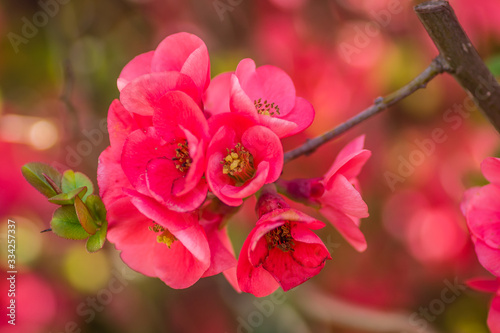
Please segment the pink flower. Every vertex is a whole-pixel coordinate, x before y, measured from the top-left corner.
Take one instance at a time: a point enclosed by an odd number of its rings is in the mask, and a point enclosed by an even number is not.
[[[99,159],[98,178],[100,194],[107,209],[108,229],[108,239],[120,250],[123,261],[135,270],[148,276],[157,277],[173,288],[186,288],[193,284],[206,273],[210,266],[212,256],[204,228],[199,224],[197,211],[181,214],[168,209],[177,207],[192,208],[194,201],[203,201],[207,191],[206,184],[201,178],[204,166],[204,151],[208,127],[197,105],[182,92],[173,92],[168,94],[161,100],[152,120],[156,127],[141,128],[144,118],[128,112],[119,101],[113,101],[108,114],[108,125],[111,146],[104,150]],[[174,144],[174,140],[183,142],[188,147],[187,151],[192,159],[188,170],[184,169],[185,158],[172,160],[177,157],[177,149],[181,149],[178,154],[187,153],[185,149]],[[162,167],[172,162],[175,171],[162,174],[155,174]],[[172,190],[185,191],[196,184],[184,197],[167,191],[169,182]],[[201,193],[196,191],[201,187]]]
[[[153,118],[153,126],[144,128],[138,129],[128,135],[123,147],[121,158],[121,165],[125,174],[133,187],[140,193],[150,196],[172,210],[184,212],[198,208],[204,201],[208,188],[203,176],[205,164],[205,148],[208,142],[208,125],[202,112],[189,96],[181,92],[170,92],[163,97],[156,106]]]
[[[210,81],[210,62],[207,48],[204,42],[198,37],[192,34],[181,32],[166,37],[158,46],[156,50],[144,53],[137,56],[124,67],[117,81],[118,89],[121,91],[131,82],[141,77],[152,73],[171,72],[177,72],[185,75],[190,78],[201,93],[205,90]]]
[[[162,99],[151,122],[156,126],[141,128],[143,118],[134,115],[125,110],[118,100],[111,104],[108,115],[108,125],[111,146],[101,153],[97,176],[101,196],[105,205],[109,206],[116,200],[126,196],[123,188],[135,189],[139,193],[154,198],[172,210],[187,211],[198,208],[205,198],[208,188],[206,182],[202,178],[205,164],[204,155],[208,139],[208,125],[199,108],[191,99],[181,92],[171,92]]]
[[[194,100],[201,109],[203,94],[210,82],[210,62],[207,48],[203,41],[194,35],[186,33],[177,33],[167,37],[158,45],[157,49],[137,56],[124,67],[117,82],[120,93],[120,101],[127,110],[141,116],[151,117],[159,100],[167,93],[176,90],[184,92]],[[146,123],[150,119],[145,119],[142,123]]]
[[[108,213],[107,217],[109,223],[107,236],[109,241],[115,244],[116,249],[121,251],[121,258],[131,268],[147,276],[159,278],[169,286],[176,289],[186,288],[192,285],[202,277],[210,266],[211,253],[205,232],[198,222],[197,212],[180,214],[171,211],[147,198],[142,197],[141,199],[149,202],[152,211],[140,212],[133,203],[134,199],[123,197],[107,207]]]
[[[324,266],[326,260],[332,259],[329,252],[319,237],[310,230],[323,228],[325,224],[296,210],[289,208],[287,204],[275,194],[266,193],[262,195],[257,206],[269,200],[276,203],[264,203],[267,207],[283,207],[271,211],[256,209],[263,213],[244,243],[240,253],[237,269],[238,282],[242,291],[251,293],[258,297],[268,296],[280,286],[286,291],[299,285],[319,273]]]
[[[234,73],[224,73],[216,77],[207,90],[204,99],[208,111],[212,114],[216,114],[230,111],[247,114],[257,122],[269,128],[281,138],[287,137],[298,133],[310,126],[314,118],[314,110],[311,104],[304,99],[296,96],[295,87],[290,77],[282,70],[276,67],[268,65],[257,68],[253,60],[244,58],[239,64]]]
[[[360,195],[357,177],[363,166],[371,155],[370,151],[363,149],[364,141],[364,136],[360,136],[348,144],[340,151],[333,164],[323,177],[318,179],[299,179],[288,181],[280,179],[277,184],[281,192],[298,201],[317,207],[320,211],[355,249],[360,252],[365,250],[367,246],[365,238],[359,229],[360,219],[369,216],[367,206]]]
[[[494,296],[491,303],[487,321],[491,333],[500,333],[500,279],[490,280],[492,279],[478,278],[467,281],[467,285],[473,289],[483,292],[492,293],[494,294]]]
[[[209,125],[212,138],[207,151],[206,179],[211,190],[221,201],[230,206],[237,206],[243,203],[243,199],[255,193],[265,184],[274,182],[282,172],[283,164],[283,149],[279,138],[268,128],[259,125],[252,119],[244,115],[236,113],[214,115],[210,118]]]
[[[492,183],[482,187],[471,188],[465,193],[462,205],[462,211],[466,217],[467,223],[479,262],[489,271],[496,276],[500,278],[500,174],[500,159],[491,157],[485,159],[480,166],[485,178]]]

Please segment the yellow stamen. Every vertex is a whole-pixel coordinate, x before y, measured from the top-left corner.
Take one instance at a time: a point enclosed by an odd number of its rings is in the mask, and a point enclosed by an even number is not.
[[[228,175],[236,180],[236,185],[239,186],[244,184],[248,180],[254,177],[255,173],[255,169],[253,163],[253,156],[239,143],[231,150],[227,149],[227,154],[221,161],[223,174]]]
[[[169,230],[164,228],[156,223],[154,223],[152,227],[150,225],[148,228],[149,230],[154,232],[156,233],[160,233],[161,231],[161,234],[157,236],[157,241],[158,243],[162,243],[166,244],[170,249],[171,246],[177,239]]]

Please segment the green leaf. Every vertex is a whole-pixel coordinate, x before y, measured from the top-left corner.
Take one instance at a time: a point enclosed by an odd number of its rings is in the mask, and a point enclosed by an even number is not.
[[[67,193],[62,193],[50,198],[49,197],[49,202],[60,205],[73,205],[74,203],[74,199],[77,195],[81,198],[84,196],[87,191],[87,187],[81,187],[79,188],[71,191]]]
[[[61,173],[51,166],[43,163],[37,162],[32,162],[24,165],[21,169],[23,175],[28,182],[40,192],[47,197],[50,198],[58,194],[54,188],[49,183],[44,176],[44,174],[48,177],[53,180],[54,184],[61,188],[61,181],[62,177]]]
[[[83,202],[79,196],[75,196],[74,199],[74,205],[79,222],[86,232],[92,235],[94,235],[95,234],[97,230],[97,226],[89,210],[85,204]]]
[[[105,221],[106,219],[106,209],[104,204],[99,196],[93,194],[88,196],[85,202],[86,206],[88,207],[92,214],[97,220],[99,222]]]
[[[74,206],[62,206],[55,211],[52,219],[50,223],[52,230],[55,234],[59,236],[67,239],[78,240],[86,239],[90,236],[83,228],[80,224]]]
[[[87,187],[87,191],[86,195],[81,199],[85,201],[88,195],[93,194],[94,189],[92,181],[84,174],[80,172],[75,172],[72,170],[66,170],[63,175],[62,180],[62,192],[67,193],[78,188],[85,186]]]
[[[99,250],[103,247],[106,240],[107,228],[107,222],[108,221],[104,220],[100,229],[93,235],[88,238],[86,245],[87,251],[91,253],[97,252]]]

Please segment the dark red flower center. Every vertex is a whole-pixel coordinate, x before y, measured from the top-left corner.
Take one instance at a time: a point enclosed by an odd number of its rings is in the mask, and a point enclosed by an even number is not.
[[[269,250],[276,247],[280,249],[281,251],[285,252],[292,251],[293,253],[295,244],[291,235],[290,230],[291,228],[288,220],[285,224],[270,231],[265,235]]]
[[[271,116],[280,115],[280,109],[278,105],[273,102],[272,103],[267,100],[262,101],[262,98],[258,98],[260,99],[254,100],[254,104],[256,109],[259,114]]]
[[[227,154],[225,158],[220,162],[223,166],[223,173],[228,175],[235,179],[237,183],[236,186],[241,185],[251,178],[255,175],[255,171],[252,154],[243,147],[241,143],[237,143],[234,148],[230,150],[227,147]]]
[[[186,140],[182,143],[178,143],[177,147],[179,148],[175,149],[176,155],[172,160],[174,160],[176,168],[180,171],[183,172],[187,172],[191,166],[192,160],[189,154],[189,152],[187,140]]]
[[[156,233],[160,233],[157,237],[157,241],[158,243],[162,243],[166,245],[170,248],[174,241],[178,240],[177,239],[169,230],[164,228],[158,224],[153,222],[153,226],[149,226],[148,229]]]

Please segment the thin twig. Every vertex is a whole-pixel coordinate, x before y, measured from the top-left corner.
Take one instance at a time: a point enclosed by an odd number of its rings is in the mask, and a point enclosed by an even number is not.
[[[386,109],[418,90],[426,87],[427,83],[431,81],[433,78],[442,73],[449,70],[447,63],[438,55],[425,70],[408,84],[384,98],[380,97],[376,99],[374,104],[355,116],[331,130],[315,138],[309,140],[301,146],[285,153],[284,158],[285,163],[303,155],[307,155],[313,152],[319,147],[345,132],[356,125]]]

